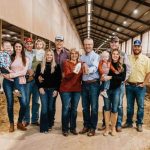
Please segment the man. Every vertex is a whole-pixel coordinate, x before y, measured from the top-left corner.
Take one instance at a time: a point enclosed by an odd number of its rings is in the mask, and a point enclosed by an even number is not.
[[[127,106],[127,118],[126,122],[123,127],[125,128],[130,127],[128,128],[133,127],[133,123],[134,107],[134,103],[136,99],[137,105],[137,116],[136,125],[138,133],[143,131],[142,127],[144,114],[144,100],[146,89],[145,85],[147,84],[150,78],[150,59],[146,56],[142,54],[142,50],[141,41],[139,40],[135,40],[133,46],[133,53],[129,58],[131,65],[131,73],[126,83],[126,88]]]
[[[116,127],[117,132],[121,132],[122,131],[122,127],[123,111],[123,99],[125,91],[125,84],[123,81],[120,88],[120,97],[119,95],[120,99],[118,109],[118,117]],[[124,64],[126,65],[126,79],[124,80],[127,80],[131,72],[131,68],[129,60],[126,53],[122,52],[121,51],[121,56]],[[115,49],[119,50],[119,38],[117,36],[113,36],[111,39],[110,44],[110,52]],[[102,129],[105,129],[105,123],[103,118],[103,122]]]
[[[29,67],[27,72],[28,76],[26,87],[27,95],[27,107],[25,116],[24,121],[24,126],[28,126],[30,123],[30,104],[31,94],[32,96],[32,105],[31,114],[32,112],[31,123],[33,125],[39,125],[38,121],[39,119],[39,95],[38,88],[35,82],[34,77],[34,69],[33,71],[32,66],[33,60],[35,56],[35,51],[33,49],[33,40],[30,38],[26,38],[25,41],[26,52],[25,50],[26,57],[30,58],[29,59]]]
[[[83,63],[83,69],[82,88],[82,102],[83,112],[83,116],[84,124],[83,122],[84,128],[78,133],[82,134],[87,133],[88,136],[94,136],[97,124],[98,118],[98,106],[99,88],[99,75],[98,70],[99,58],[100,60],[99,55],[94,52],[93,47],[94,46],[93,39],[89,38],[86,38],[84,41],[84,46],[85,54],[81,56],[81,60]]]
[[[64,47],[64,39],[63,35],[56,35],[55,40],[55,47],[54,51],[55,59],[56,63],[60,65],[61,69],[62,72],[63,70],[63,62],[67,59],[69,59],[69,53]],[[53,114],[49,114],[52,115],[53,121],[53,126],[54,124],[55,117],[56,107],[56,98],[53,103]]]

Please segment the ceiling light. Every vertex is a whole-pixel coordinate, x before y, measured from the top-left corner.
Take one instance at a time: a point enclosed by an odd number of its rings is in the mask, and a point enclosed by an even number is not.
[[[115,35],[115,32],[113,32],[112,35]]]
[[[136,14],[134,15],[138,14],[138,10],[136,8],[133,12],[133,14]]]
[[[126,25],[127,23],[127,21],[124,21],[123,24]]]
[[[119,27],[115,30],[120,31],[120,28]]]
[[[112,36],[109,36],[110,39]]]

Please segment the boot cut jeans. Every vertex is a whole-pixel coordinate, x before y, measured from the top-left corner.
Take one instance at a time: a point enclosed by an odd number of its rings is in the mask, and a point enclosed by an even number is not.
[[[76,123],[77,113],[77,109],[80,98],[81,92],[62,92],[60,93],[62,104],[62,131],[64,131],[64,132],[69,130],[69,129],[71,130],[75,130],[76,128]]]
[[[93,83],[89,83],[83,82],[82,87],[82,102],[83,112],[83,116],[84,124],[83,122],[84,127],[88,128],[89,129],[93,129],[95,130],[97,126],[98,118],[98,101],[100,90],[100,88],[99,81]]]
[[[117,113],[118,112],[119,100],[120,91],[120,87],[119,87],[115,89],[109,89],[108,92],[107,90],[108,98],[104,98],[104,110],[107,111],[111,111],[113,113]]]
[[[134,105],[136,99],[137,105],[137,118],[136,123],[137,125],[141,125],[143,124],[144,110],[144,100],[146,91],[146,87],[141,87],[133,85],[128,85],[130,84],[126,85],[126,89],[127,105],[127,118],[126,123],[130,124],[134,123],[133,122],[132,118],[133,120],[134,110]]]
[[[9,120],[10,123],[14,123],[14,114],[13,110],[14,104],[14,98],[13,94],[14,88],[14,82],[6,79],[4,79],[3,84],[4,93],[5,93],[7,101],[7,109]],[[19,84],[19,92],[21,93],[21,97],[18,97],[20,105],[19,115],[18,120],[19,123],[22,123],[22,121],[25,115],[26,109],[26,95],[25,84]]]
[[[32,81],[26,84],[27,100],[27,107],[25,116],[24,121],[28,123],[30,123],[30,100],[32,100],[32,107],[31,111],[32,113],[31,122],[34,123],[38,122],[39,118],[39,105],[40,107],[39,100],[39,93],[38,88],[35,82],[35,80]],[[32,94],[32,99],[31,97]]]
[[[40,132],[44,132],[49,130],[48,129],[52,127],[53,123],[53,105],[55,104],[53,104],[56,99],[56,97],[53,97],[53,93],[55,89],[53,88],[46,88],[48,89],[44,89],[45,93],[46,94],[40,94],[41,104],[41,108],[40,123]]]

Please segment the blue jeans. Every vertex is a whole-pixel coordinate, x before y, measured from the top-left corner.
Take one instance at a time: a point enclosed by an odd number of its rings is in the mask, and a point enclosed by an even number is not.
[[[38,88],[35,82],[35,80],[32,81],[26,84],[27,98],[27,108],[25,116],[24,121],[30,123],[30,104],[31,94],[32,96],[32,120],[31,118],[32,123],[38,122],[39,116],[39,105],[40,107],[39,102],[39,93]]]
[[[98,102],[99,94],[100,90],[99,81],[93,83],[89,83],[83,82],[82,87],[82,101],[83,113],[84,127],[91,129],[96,129],[98,120]]]
[[[9,120],[10,123],[14,123],[14,114],[13,110],[14,102],[13,92],[14,88],[14,82],[6,79],[4,79],[3,84],[3,88],[6,96],[7,102],[7,109]],[[25,84],[21,84],[19,85],[20,89],[19,90],[22,96],[20,97],[19,98],[20,107],[18,120],[19,124],[20,122],[21,124],[24,117],[26,110],[26,97]]]
[[[136,100],[138,108],[137,113],[137,119],[136,124],[139,125],[143,124],[144,110],[144,100],[146,91],[146,87],[141,87],[130,85],[126,85],[126,89],[127,105],[127,118],[126,123],[131,124],[133,123],[133,120],[132,120],[134,113],[134,106],[135,100]]]
[[[101,86],[103,87],[102,92],[104,90],[108,90],[110,85],[110,80],[102,82],[102,85]]]
[[[44,94],[40,94],[41,104],[41,108],[40,123],[40,132],[48,131],[48,128],[51,127],[52,127],[53,119],[52,115],[53,111],[53,103],[56,99],[56,97],[53,97],[53,93],[55,89],[51,88],[47,89],[45,89],[45,94],[43,95]]]
[[[104,98],[104,110],[107,111],[111,111],[113,113],[117,113],[118,111],[119,100],[119,96],[117,95],[120,95],[120,87],[116,89],[110,89],[107,91],[108,97],[109,98]]]
[[[60,94],[62,102],[62,131],[68,131],[69,129],[69,122],[70,124],[70,130],[75,130],[76,128],[76,123],[77,113],[77,109],[80,98],[81,93],[79,92],[61,92]]]
[[[122,126],[123,112],[123,99],[125,92],[125,86],[124,82],[122,82],[120,88],[120,93],[119,100],[118,113],[117,125],[115,126],[120,127]]]

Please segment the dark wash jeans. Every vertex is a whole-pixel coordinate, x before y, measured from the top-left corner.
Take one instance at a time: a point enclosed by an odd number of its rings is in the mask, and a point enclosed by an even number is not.
[[[138,108],[137,113],[137,119],[136,123],[137,125],[141,125],[143,124],[144,110],[144,100],[146,91],[146,87],[142,87],[131,85],[126,85],[126,89],[127,105],[127,118],[126,122],[129,124],[132,124],[133,122],[134,109],[134,105],[135,101],[136,100]]]
[[[6,79],[4,79],[3,84],[3,88],[6,96],[7,102],[7,109],[9,120],[10,123],[14,123],[14,111],[13,113],[14,101],[13,93],[14,87],[14,82]],[[20,84],[19,86],[19,90],[21,94],[21,97],[18,97],[20,105],[19,115],[18,120],[19,123],[22,123],[22,121],[25,115],[26,109],[26,95],[25,84]]]
[[[69,129],[71,130],[75,130],[76,128],[76,123],[77,113],[77,109],[80,98],[81,92],[61,92],[60,94],[62,102],[62,131],[68,131]],[[70,126],[69,128],[69,124],[70,122]]]
[[[113,113],[117,113],[118,111],[119,102],[120,98],[119,99],[120,91],[120,87],[119,87],[115,89],[110,89],[107,91],[108,97],[109,98],[104,98],[104,110],[107,111],[111,111]]]
[[[40,123],[40,132],[48,131],[48,128],[51,127],[52,127],[53,123],[53,104],[56,99],[56,97],[53,97],[53,93],[55,89],[53,88],[49,88],[47,89],[43,89],[45,90],[45,94],[40,94],[41,104],[41,108]]]
[[[82,102],[83,112],[83,116],[84,124],[83,122],[84,127],[91,129],[94,129],[95,130],[97,126],[98,118],[98,101],[100,89],[99,81],[91,83],[89,83],[83,82],[82,85]]]

